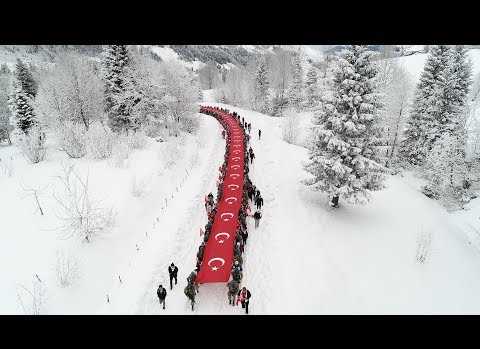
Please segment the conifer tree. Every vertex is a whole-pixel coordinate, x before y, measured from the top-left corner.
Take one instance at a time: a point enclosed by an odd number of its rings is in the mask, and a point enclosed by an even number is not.
[[[23,92],[32,99],[36,97],[38,87],[36,82],[33,77],[31,72],[27,66],[19,59],[17,59],[16,67],[15,72],[15,77],[17,81],[20,85]]]
[[[289,106],[293,108],[298,113],[301,109],[303,101],[303,70],[301,64],[301,58],[300,53],[296,53],[293,58],[292,77],[292,83],[291,83],[288,95],[289,95]]]
[[[316,70],[312,65],[307,73],[306,77],[305,86],[305,90],[306,96],[305,103],[307,108],[311,108],[315,106],[318,101],[318,93],[319,95],[318,88],[318,78]]]
[[[267,66],[267,62],[265,57],[261,57],[259,61],[255,75],[254,94],[254,102],[255,110],[262,113],[266,114],[270,112],[269,90],[269,86]]]
[[[405,137],[400,146],[400,155],[405,162],[412,165],[423,165],[428,151],[432,148],[434,140],[439,137],[438,123],[442,118],[442,110],[443,90],[442,86],[444,77],[443,72],[448,62],[450,50],[446,45],[440,45],[431,47],[424,69],[416,89],[412,110],[410,114],[405,132]]]
[[[461,199],[467,174],[466,159],[466,141],[467,137],[466,122],[466,103],[471,83],[471,64],[467,59],[465,49],[461,46],[456,46],[450,50],[447,64],[440,77],[438,87],[437,117],[431,128],[434,138],[425,163],[424,170],[430,183],[423,189],[424,193],[433,193],[435,197],[452,196],[457,199]]]
[[[359,46],[355,45],[348,48],[339,60],[335,73],[332,89],[332,100],[324,100],[315,117],[313,132],[313,143],[310,153],[310,161],[306,166],[306,170],[314,176],[305,182],[314,189],[328,193],[333,207],[337,207],[340,196],[352,203],[364,203],[369,200],[370,192],[383,188],[384,175],[377,147],[380,137],[380,132],[378,116],[381,105],[378,94],[376,90],[375,79],[377,72],[371,61],[371,53],[366,46]]]
[[[24,134],[28,135],[30,129],[37,123],[34,111],[32,104],[32,100],[30,96],[22,90],[21,86],[15,86],[15,91],[10,100],[10,106],[12,113],[13,118],[16,125]]]
[[[105,110],[108,116],[109,125],[112,130],[118,132],[123,131],[127,131],[134,126],[129,114],[129,109],[124,101],[123,95],[132,84],[128,79],[132,77],[129,70],[129,66],[131,62],[131,58],[126,45],[108,45],[103,52],[103,67],[104,73],[103,77],[105,82]]]

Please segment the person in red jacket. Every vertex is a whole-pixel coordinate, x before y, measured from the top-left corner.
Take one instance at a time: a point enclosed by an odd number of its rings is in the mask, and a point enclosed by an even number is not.
[[[246,314],[248,314],[248,310],[249,300],[251,298],[251,294],[249,290],[245,287],[244,287],[238,292],[237,299],[237,306],[239,301],[242,305],[243,306],[241,307],[246,309]]]

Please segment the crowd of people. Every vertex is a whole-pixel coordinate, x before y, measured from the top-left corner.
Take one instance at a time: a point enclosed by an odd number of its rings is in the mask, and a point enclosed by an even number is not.
[[[228,293],[227,293],[229,304],[234,306],[240,303],[248,315],[248,307],[251,296],[251,292],[245,287],[240,288],[241,283],[243,276],[243,255],[248,238],[248,234],[246,218],[249,216],[253,217],[255,221],[255,227],[258,227],[261,216],[261,211],[263,204],[263,199],[259,190],[252,182],[249,177],[249,165],[253,164],[255,155],[251,146],[247,149],[250,140],[251,124],[246,122],[246,120],[235,112],[230,114],[237,120],[245,135],[244,152],[244,180],[242,201],[238,216],[238,227],[235,238],[234,249],[234,256],[231,274],[231,280],[227,283]],[[200,231],[203,236],[203,240],[198,250],[195,270],[191,272],[187,279],[187,285],[183,291],[191,303],[192,310],[194,309],[195,297],[199,290],[199,285],[197,281],[197,276],[202,263],[206,245],[210,235],[218,205],[223,194],[223,183],[226,173],[230,149],[229,145],[231,138],[230,130],[227,126],[224,120],[220,117],[219,112],[231,113],[228,110],[216,107],[212,110],[201,106],[201,112],[215,117],[223,125],[222,137],[227,140],[223,164],[219,169],[219,175],[217,183],[217,195],[215,201],[213,193],[209,193],[205,198],[205,208],[207,213],[208,219],[205,229]],[[163,288],[159,295],[160,303],[165,307],[166,290]],[[250,208],[250,204],[255,205],[255,214]],[[261,134],[260,129],[258,135],[260,140]],[[161,295],[165,294],[162,301]],[[170,281],[172,287],[172,275]],[[176,275],[174,279],[176,285]]]

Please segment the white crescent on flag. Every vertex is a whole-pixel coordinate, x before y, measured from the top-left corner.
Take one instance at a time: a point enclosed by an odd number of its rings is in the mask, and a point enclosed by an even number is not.
[[[211,258],[208,262],[208,266],[212,268],[211,269],[212,271],[216,271],[220,268],[224,266],[225,262],[224,258],[216,257],[215,258]],[[214,265],[213,267],[212,264],[212,263],[216,261],[219,261],[221,264],[218,266]]]
[[[227,241],[230,237],[230,234],[225,232],[221,232],[217,233],[214,237],[217,242],[218,240],[218,243],[223,244],[226,239]],[[225,238],[219,240],[218,237],[220,236],[224,236]]]
[[[240,175],[238,174],[230,174],[230,178],[231,177],[234,179],[238,178]]]
[[[231,169],[235,169],[240,168],[240,165],[236,164],[232,165],[231,164]]]
[[[235,184],[229,184],[227,187],[232,190],[235,190],[239,188],[239,186]]]
[[[234,143],[233,147],[241,147],[241,145],[235,144]]]
[[[227,204],[231,205],[235,202],[239,200],[235,197],[229,197],[224,200]]]
[[[226,213],[222,213],[220,217],[221,217],[222,220],[226,222],[232,219],[234,215],[232,214],[234,213],[227,212]],[[224,216],[227,217],[229,218],[224,218]]]
[[[231,153],[235,154],[239,154],[242,152],[239,150],[235,150]]]

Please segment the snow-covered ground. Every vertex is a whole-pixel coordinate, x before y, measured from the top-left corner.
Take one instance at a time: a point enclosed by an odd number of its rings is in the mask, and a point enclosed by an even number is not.
[[[306,149],[281,141],[281,119],[227,106],[239,113],[252,123],[254,135],[262,128],[262,139],[254,138],[253,142],[256,158],[252,171],[252,179],[260,189],[265,200],[264,214],[258,230],[251,229],[246,253],[244,283],[252,292],[251,312],[257,314],[430,314],[443,313],[456,314],[479,313],[480,301],[477,296],[480,291],[480,281],[477,276],[480,265],[480,253],[465,226],[478,224],[475,209],[478,200],[472,202],[469,211],[452,214],[419,192],[417,180],[411,177],[389,177],[386,190],[375,193],[372,202],[365,206],[344,205],[337,212],[330,211],[325,194],[312,192],[300,182],[307,176],[301,165],[308,158]],[[418,261],[422,256],[426,258],[424,264]]]
[[[198,238],[199,225],[192,221],[192,213],[199,214],[204,193],[214,188],[209,188],[210,181],[214,181],[212,169],[217,169],[223,158],[224,146],[221,146],[219,124],[212,118],[199,114],[201,126],[198,136],[184,135],[178,138],[173,137],[162,143],[151,140],[143,150],[136,150],[120,165],[111,160],[95,161],[84,159],[73,161],[78,172],[83,176],[89,175],[90,191],[95,199],[99,199],[105,207],[113,206],[117,214],[116,225],[110,233],[96,239],[91,243],[82,243],[74,238],[64,239],[59,231],[58,205],[53,198],[53,193],[62,191],[55,176],[59,175],[62,162],[69,163],[65,155],[53,149],[49,149],[47,160],[34,166],[25,160],[16,147],[0,147],[0,207],[2,226],[0,232],[0,314],[22,313],[16,294],[23,295],[24,302],[28,304],[29,298],[20,286],[33,290],[32,282],[36,273],[46,288],[44,313],[63,314],[83,314],[115,311],[122,293],[118,286],[123,287],[133,294],[144,290],[142,281],[150,281],[151,269],[159,263],[181,262],[180,276],[194,268],[197,241],[188,239]],[[62,251],[78,260],[80,278],[71,286],[63,289],[57,284],[55,267],[57,249]],[[44,217],[37,211],[34,197],[22,188],[40,188],[39,200],[44,212]],[[181,257],[177,254],[182,251],[191,245],[191,253]],[[140,194],[134,196],[132,188],[135,181]],[[102,308],[109,296],[111,308]]]

